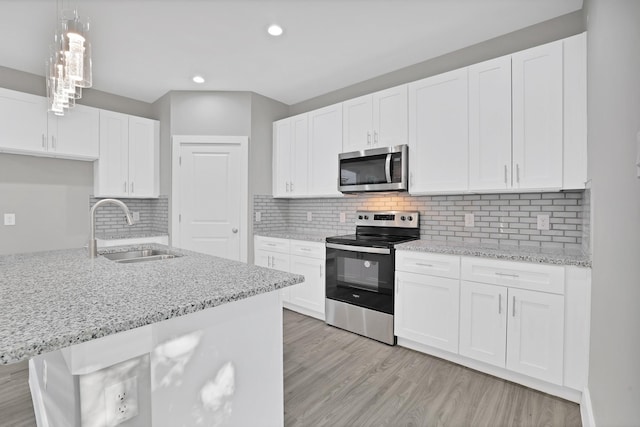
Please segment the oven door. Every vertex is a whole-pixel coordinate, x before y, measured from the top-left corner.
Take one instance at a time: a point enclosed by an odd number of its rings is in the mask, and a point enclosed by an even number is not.
[[[356,246],[331,243],[326,243],[326,298],[352,304],[389,314],[393,314],[394,297],[394,249]]]

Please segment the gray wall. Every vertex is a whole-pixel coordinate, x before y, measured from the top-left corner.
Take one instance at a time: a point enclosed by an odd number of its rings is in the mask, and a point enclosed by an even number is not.
[[[525,49],[580,33],[585,30],[582,11],[577,11],[572,13],[547,21],[438,57],[323,95],[291,106],[290,115],[298,114],[387,88],[417,80]]]
[[[591,196],[593,207],[592,226],[593,252],[590,370],[589,387],[596,424],[600,426],[637,426],[640,418],[640,308],[640,180],[636,176],[636,134],[640,130],[640,2],[636,0],[587,0],[588,30],[588,115],[589,171],[592,182]]]
[[[85,246],[89,240],[88,220],[89,198],[93,191],[93,162],[87,162],[5,154],[0,154],[0,254],[71,248]],[[146,117],[155,118],[152,105],[127,98],[89,89],[82,100],[83,104]],[[45,83],[43,77],[0,66],[0,87],[45,96]],[[16,226],[3,226],[2,213],[16,213]]]

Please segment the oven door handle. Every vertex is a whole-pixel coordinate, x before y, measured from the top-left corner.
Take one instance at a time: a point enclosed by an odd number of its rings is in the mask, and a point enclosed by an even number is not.
[[[385,166],[385,172],[387,183],[391,183],[392,182],[391,173],[391,166],[392,154],[388,153],[386,157]]]
[[[360,246],[346,245],[330,243],[326,243],[326,247],[332,249],[345,250],[345,251],[366,253],[379,254],[390,254],[391,250],[387,248],[362,247]]]

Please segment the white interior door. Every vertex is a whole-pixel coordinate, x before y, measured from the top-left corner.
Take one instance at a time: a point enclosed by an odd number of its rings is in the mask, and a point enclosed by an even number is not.
[[[174,168],[173,217],[173,244],[178,247],[234,260],[246,261],[247,217],[247,137],[174,137],[174,154],[177,150],[177,170]]]

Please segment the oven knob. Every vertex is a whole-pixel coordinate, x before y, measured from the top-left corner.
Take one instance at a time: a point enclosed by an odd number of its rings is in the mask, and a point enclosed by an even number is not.
[[[401,216],[400,220],[401,219],[403,221],[407,220],[406,219],[406,217],[405,216]]]
[[[360,214],[358,217],[359,220],[362,220],[363,218],[362,214],[361,216]]]
[[[368,220],[369,218],[366,214],[364,217],[365,220]]]
[[[412,216],[408,216],[408,220],[411,221],[413,220],[413,217]]]

